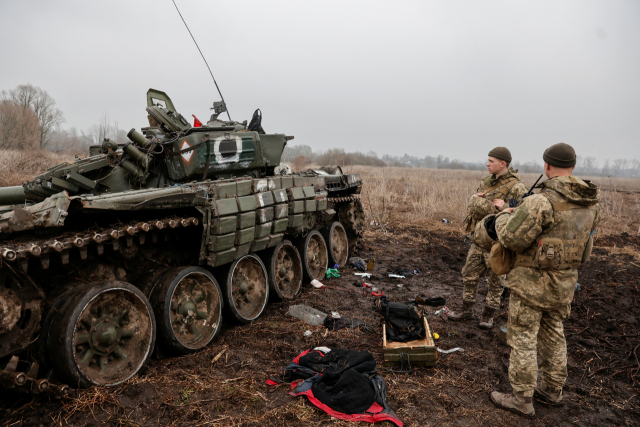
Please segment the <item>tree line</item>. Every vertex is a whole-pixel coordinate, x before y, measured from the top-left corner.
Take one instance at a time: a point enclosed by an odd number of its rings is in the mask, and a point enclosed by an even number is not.
[[[0,149],[44,149],[56,152],[67,151],[77,153],[86,152],[90,145],[99,145],[106,138],[122,143],[127,143],[126,131],[119,128],[117,121],[112,122],[107,114],[103,113],[99,122],[83,130],[79,130],[75,128],[65,129],[61,127],[65,120],[62,111],[57,108],[55,100],[44,90],[30,84],[20,85],[13,89],[0,91]],[[380,157],[376,152],[347,152],[339,147],[316,152],[308,145],[286,146],[282,161],[294,164],[295,169],[300,170],[312,163],[322,166],[339,166],[358,165],[381,167],[386,166],[473,170],[486,171],[485,162],[465,162],[440,155],[420,157],[405,154],[401,156],[384,155]],[[606,160],[600,165],[595,157],[578,157],[576,173],[583,175],[598,175],[624,177],[640,177],[640,159],[624,159]],[[520,172],[533,173],[542,171],[542,165],[536,162],[515,163],[511,165]]]
[[[126,130],[119,129],[117,121],[113,123],[105,112],[98,123],[91,126],[84,130],[79,130],[75,128],[64,129],[60,126],[65,122],[63,112],[56,107],[56,102],[45,90],[30,84],[20,85],[13,89],[0,91],[0,149],[28,150],[33,149],[43,149],[56,152],[68,151],[78,153],[87,151],[89,146],[99,144],[107,137],[120,143],[126,143]]]
[[[333,165],[346,166],[351,165],[412,167],[438,169],[456,169],[486,171],[486,161],[478,162],[466,162],[441,155],[420,157],[405,154],[401,156],[384,155],[380,157],[373,150],[366,153],[356,152],[347,152],[342,149],[329,149],[325,151],[314,152],[309,145],[294,145],[285,147],[283,161],[293,163],[296,169],[301,169],[312,163],[322,166],[329,166]],[[631,177],[640,178],[640,159],[624,159],[606,160],[601,164],[593,157],[586,157],[578,156],[575,173],[579,175],[591,176]],[[540,173],[543,169],[543,165],[535,161],[531,162],[512,162],[511,167],[525,173]]]

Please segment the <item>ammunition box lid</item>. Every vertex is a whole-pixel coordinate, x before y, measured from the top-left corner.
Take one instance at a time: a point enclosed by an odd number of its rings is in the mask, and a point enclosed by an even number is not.
[[[304,194],[305,197],[308,198],[315,197],[315,191],[313,187],[309,186],[303,188]]]
[[[267,206],[272,205],[274,204],[274,200],[272,192],[268,191],[264,192],[255,194],[255,196],[256,202],[259,207],[263,207]]]
[[[229,199],[215,200],[216,215],[219,216],[234,214],[238,212],[238,207],[237,200],[235,197]]]
[[[237,203],[239,211],[242,212],[251,211],[256,209],[257,208],[257,204],[256,197],[251,195],[247,196],[239,197],[237,199]]]
[[[287,189],[288,195],[290,200],[298,200],[306,198],[304,192],[303,188],[297,187],[293,187],[295,188],[291,188]]]
[[[274,183],[266,178],[261,178],[263,179],[253,179],[253,192],[256,193],[264,192],[266,191],[273,190]]]
[[[274,201],[276,203],[283,203],[288,201],[288,198],[287,193],[285,189],[278,189],[280,190],[275,190],[273,191]]]

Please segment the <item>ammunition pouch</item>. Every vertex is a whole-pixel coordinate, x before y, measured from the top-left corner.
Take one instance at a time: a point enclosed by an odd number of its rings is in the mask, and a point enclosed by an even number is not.
[[[576,268],[580,266],[583,262],[586,247],[589,239],[566,240],[555,238],[544,237],[538,241],[537,247],[530,248],[522,254],[517,254],[514,265],[516,266],[531,267],[546,270],[562,270]]]
[[[497,235],[495,231],[495,220],[496,214],[488,216],[482,220],[478,221],[473,232],[471,234],[471,239],[474,244],[486,251],[490,251],[492,247],[497,241]]]
[[[497,242],[491,247],[490,252],[491,254],[488,260],[491,268],[495,274],[499,275],[503,275],[508,273],[512,269],[516,255],[513,251],[509,249],[504,247],[500,242]]]

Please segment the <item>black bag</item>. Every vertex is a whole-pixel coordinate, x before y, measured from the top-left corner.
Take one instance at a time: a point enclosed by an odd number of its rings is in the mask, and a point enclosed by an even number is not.
[[[388,342],[406,342],[424,338],[425,334],[423,318],[423,314],[417,309],[415,302],[403,303],[389,301],[384,296],[375,300],[374,305],[377,310],[382,316],[386,325],[386,334]]]

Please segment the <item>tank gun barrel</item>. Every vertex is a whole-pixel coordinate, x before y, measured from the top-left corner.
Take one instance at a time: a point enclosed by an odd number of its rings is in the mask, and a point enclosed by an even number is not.
[[[15,186],[0,188],[0,205],[10,205],[22,203],[26,200],[26,196],[24,191],[24,187],[20,185],[21,186]]]

